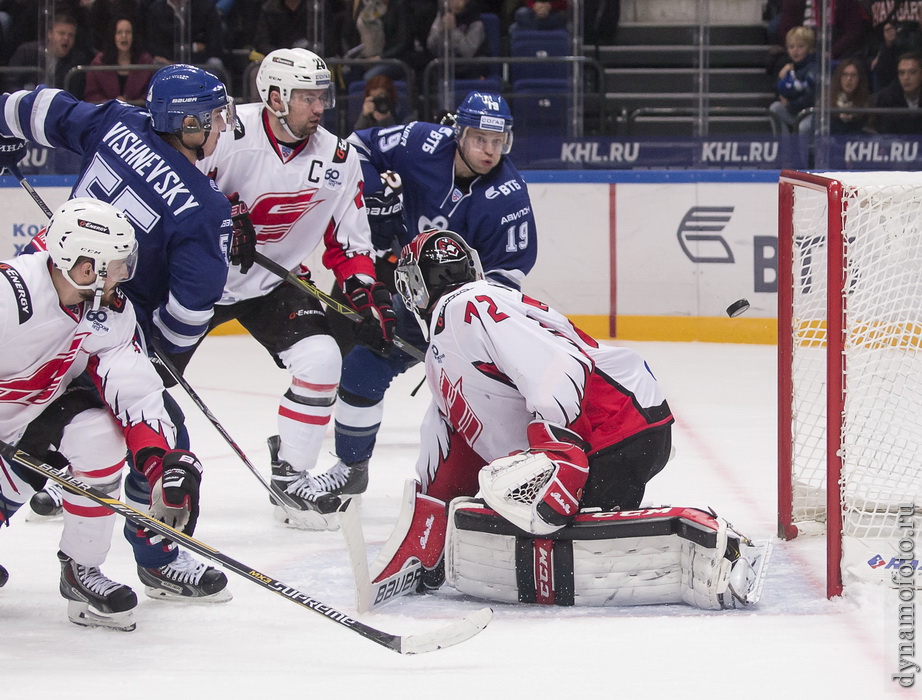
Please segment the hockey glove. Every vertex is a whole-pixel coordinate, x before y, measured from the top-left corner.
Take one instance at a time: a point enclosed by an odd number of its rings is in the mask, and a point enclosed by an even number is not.
[[[233,223],[233,235],[230,254],[230,264],[240,266],[241,274],[246,274],[255,262],[255,258],[257,238],[255,229],[250,218],[248,207],[239,197],[239,193],[235,192],[228,197],[231,204],[231,216]]]
[[[384,285],[376,281],[365,283],[356,274],[346,280],[344,289],[348,302],[363,319],[357,324],[356,337],[357,342],[368,347],[376,353],[387,356],[393,348],[393,335],[396,322],[396,316],[391,304],[391,296]]]
[[[13,137],[6,137],[0,136],[0,169],[16,166],[19,162],[26,154],[26,141]]]
[[[366,193],[364,197],[371,234],[372,245],[378,251],[385,251],[395,247],[399,250],[407,237],[407,230],[403,220],[402,183],[399,175],[388,170],[381,177],[384,184],[384,188],[371,193]]]
[[[143,465],[143,471],[151,487],[151,498],[150,515],[171,527],[182,530],[188,534],[193,533],[199,512],[199,494],[202,470],[202,465],[193,453],[183,450],[174,450],[161,454],[159,450],[150,450]]]
[[[544,421],[534,421],[527,427],[527,435],[530,446],[528,450],[494,460],[480,471],[478,477],[481,493],[489,505],[508,521],[530,533],[543,536],[554,532],[569,523],[577,514],[583,489],[588,477],[587,445],[578,434],[562,426]]]

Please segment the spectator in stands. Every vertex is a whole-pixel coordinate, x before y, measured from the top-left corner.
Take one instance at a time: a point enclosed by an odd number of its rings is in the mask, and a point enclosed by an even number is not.
[[[143,16],[138,0],[93,0],[88,10],[88,21],[90,29],[90,44],[95,54],[111,48],[112,38],[111,29],[115,20],[121,18],[127,19],[132,23],[136,44],[141,33]]]
[[[9,67],[33,67],[45,65],[46,46],[48,64],[45,71],[51,78],[27,74],[10,76],[7,82],[7,89],[11,91],[15,89],[32,89],[40,82],[52,87],[63,88],[66,75],[73,67],[88,62],[90,57],[87,52],[76,45],[77,21],[69,15],[57,15],[52,19],[51,27],[43,41],[36,40],[23,43],[16,50],[10,59]],[[78,98],[82,98],[84,81],[80,75],[70,83],[72,93]]]
[[[427,37],[427,48],[436,57],[445,57],[445,32],[448,32],[448,49],[457,60],[488,55],[484,23],[480,18],[480,13],[475,0],[449,0],[447,13],[440,9]],[[484,77],[487,72],[487,66],[457,66],[455,73],[456,78],[469,79]]]
[[[411,69],[421,71],[431,57],[418,55],[425,48],[415,39],[419,32],[418,22],[419,16],[411,9],[411,5],[417,4],[424,8],[428,5],[435,5],[427,0],[423,2],[416,0],[384,0],[388,8],[381,18],[381,29],[383,33],[383,47],[378,51],[366,56],[376,60],[383,59],[396,59],[408,65]],[[376,76],[385,75],[394,80],[407,80],[408,76],[402,68],[395,65],[383,64],[368,69],[363,76],[366,81]],[[430,19],[435,16],[434,10],[431,15],[423,15]],[[423,29],[427,34],[431,22]]]
[[[777,128],[783,136],[794,130],[801,134],[809,134],[812,129],[812,120],[809,116],[798,123],[797,118],[801,111],[814,106],[817,75],[817,60],[814,51],[815,35],[812,29],[803,26],[790,29],[786,36],[786,45],[788,60],[778,73],[775,88],[779,100],[770,104],[769,111]]]
[[[833,11],[831,56],[835,60],[849,57],[864,51],[871,28],[871,17],[862,0],[836,0]],[[820,13],[823,0],[782,0],[780,12],[779,35],[786,37],[791,28],[799,26],[817,27],[821,20]]]
[[[396,125],[397,90],[392,80],[384,74],[373,77],[367,81],[364,91],[364,99],[362,111],[354,126],[354,131],[375,127],[383,127]]]
[[[147,87],[154,71],[112,71],[89,72],[86,78],[85,101],[99,103],[112,99],[117,99],[137,105],[145,104]],[[105,48],[93,58],[91,65],[110,65],[149,64],[153,63],[153,57],[140,49],[141,43],[139,35],[135,33],[132,20],[127,18],[117,18],[111,26],[111,36]]]
[[[336,35],[337,18],[342,7],[336,0],[323,0],[323,26],[315,41],[315,30],[316,18],[310,1],[306,0],[266,0],[261,6],[255,30],[254,47],[257,52],[264,55],[281,48],[303,48],[317,52],[321,50],[317,42],[326,43],[326,38]]]
[[[905,53],[922,51],[922,3],[919,3],[916,15],[911,19],[900,21],[885,21],[881,28],[881,35],[878,48],[871,63],[873,86],[878,90],[889,85],[897,79],[897,64],[899,56]]]
[[[836,112],[836,108],[868,108],[873,106],[867,74],[863,62],[858,59],[844,59],[837,67],[832,77],[830,93],[830,133],[833,135],[866,133],[870,116]]]
[[[199,65],[205,65],[220,74],[224,74],[224,42],[220,18],[213,0],[153,0],[147,8],[144,26],[146,47],[156,63],[168,63],[179,62],[181,57],[176,53],[179,47],[175,46],[175,37],[176,13],[185,11],[186,4],[189,3],[191,32],[191,61],[186,61]]]
[[[521,5],[514,13],[514,21],[509,29],[510,33],[520,30],[553,30],[566,29],[567,19],[567,0],[524,0]]]
[[[922,94],[922,53],[907,53],[900,56],[897,66],[898,80],[878,92],[876,96],[876,107],[905,108],[906,114],[886,115],[876,115],[874,121],[877,131],[882,134],[922,134],[922,111],[920,111],[920,94]]]

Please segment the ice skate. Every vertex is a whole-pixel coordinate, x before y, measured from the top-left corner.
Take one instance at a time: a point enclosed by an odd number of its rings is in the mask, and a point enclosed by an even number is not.
[[[55,518],[62,515],[63,511],[63,487],[56,482],[49,480],[45,487],[34,494],[29,502],[30,507],[29,520],[43,520]]]
[[[280,436],[273,436],[267,439],[270,453],[272,473],[270,485],[279,498],[270,497],[270,502],[275,506],[274,517],[282,523],[294,528],[314,531],[339,529],[335,520],[331,515],[339,505],[339,499],[331,496],[324,491],[316,488],[314,479],[308,471],[295,471],[288,462],[279,459]],[[280,502],[284,502],[286,507],[281,507]]]
[[[184,550],[180,550],[177,558],[169,564],[158,568],[150,568],[138,567],[138,575],[145,588],[145,593],[148,597],[159,600],[205,603],[222,603],[232,599],[232,595],[227,588],[227,579],[224,573],[197,560]]]
[[[327,471],[314,477],[314,489],[329,495],[346,498],[358,496],[366,491],[368,484],[368,470],[369,460],[362,460],[348,465],[339,459],[336,464]]]
[[[133,609],[137,604],[137,596],[131,588],[107,578],[98,568],[80,565],[60,550],[57,555],[61,564],[60,593],[68,602],[68,618],[75,624],[88,627],[102,627],[131,632],[136,627],[133,617]]]

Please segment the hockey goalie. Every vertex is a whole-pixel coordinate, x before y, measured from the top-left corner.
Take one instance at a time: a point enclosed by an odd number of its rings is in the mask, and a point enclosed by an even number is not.
[[[621,605],[680,603],[715,610],[753,605],[759,599],[770,549],[769,543],[753,543],[713,512],[687,507],[640,508],[646,485],[670,460],[673,416],[658,384],[643,359],[630,349],[601,345],[547,305],[484,279],[476,251],[452,231],[431,230],[421,233],[403,249],[395,276],[400,297],[429,333],[425,375],[433,398],[423,422],[417,481],[408,482],[397,526],[369,571],[364,558],[364,542],[353,505],[340,510],[359,590],[358,610],[366,610],[410,592],[433,589],[446,582],[465,594],[490,600],[557,605]]]

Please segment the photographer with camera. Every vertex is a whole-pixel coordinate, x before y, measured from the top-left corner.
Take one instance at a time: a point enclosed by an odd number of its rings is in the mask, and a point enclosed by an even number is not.
[[[375,127],[383,127],[395,125],[397,121],[394,113],[397,101],[397,91],[393,82],[387,75],[378,75],[369,79],[365,86],[362,111],[354,126],[354,130],[358,130]]]

